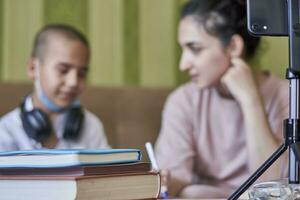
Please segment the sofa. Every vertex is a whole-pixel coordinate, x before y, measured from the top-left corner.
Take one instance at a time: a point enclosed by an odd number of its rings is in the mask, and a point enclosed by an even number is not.
[[[88,86],[81,96],[81,101],[84,106],[98,116],[103,123],[110,145],[114,148],[138,148],[142,150],[145,156],[145,151],[144,145],[148,140],[154,144],[159,132],[161,119],[161,115],[164,103],[172,88],[151,88],[129,87],[110,87]],[[19,105],[24,95],[30,93],[32,86],[31,84],[19,83],[1,83],[0,86],[1,101],[0,106],[0,116],[1,116]],[[147,160],[147,156],[143,157]]]

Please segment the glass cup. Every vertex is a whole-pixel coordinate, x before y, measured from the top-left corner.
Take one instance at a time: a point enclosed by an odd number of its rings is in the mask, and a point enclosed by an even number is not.
[[[249,200],[294,200],[293,190],[291,186],[288,183],[284,181],[271,181],[269,182],[263,182],[255,184],[251,187],[250,188],[248,193],[249,197]]]
[[[293,187],[293,192],[294,200],[300,200],[300,185],[298,184],[291,184],[292,189]]]

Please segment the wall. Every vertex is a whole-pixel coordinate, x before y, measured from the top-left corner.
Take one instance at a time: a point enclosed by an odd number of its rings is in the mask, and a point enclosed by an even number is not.
[[[25,82],[29,81],[26,76],[25,69],[27,59],[30,54],[31,46],[34,35],[41,26],[48,23],[67,23],[75,26],[89,37],[92,49],[92,59],[90,65],[91,69],[88,80],[93,85],[108,85],[112,86],[127,85],[155,87],[164,86],[176,86],[187,79],[186,75],[179,72],[177,65],[179,60],[180,50],[176,42],[176,34],[179,8],[184,0],[0,0],[0,46],[0,80],[7,82]],[[253,63],[258,66],[263,66],[264,69],[269,69],[282,77],[287,66],[287,40],[275,38],[265,38],[258,57],[254,59]]]

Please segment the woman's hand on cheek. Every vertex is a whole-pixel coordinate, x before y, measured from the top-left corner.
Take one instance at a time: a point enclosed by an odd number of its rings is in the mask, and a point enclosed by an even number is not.
[[[239,103],[243,105],[247,105],[249,103],[253,103],[253,99],[255,101],[259,99],[259,95],[258,91],[253,75],[251,68],[249,67],[245,61],[240,58],[234,58],[230,61],[232,65],[223,76],[221,80],[221,83],[228,89],[231,94]]]

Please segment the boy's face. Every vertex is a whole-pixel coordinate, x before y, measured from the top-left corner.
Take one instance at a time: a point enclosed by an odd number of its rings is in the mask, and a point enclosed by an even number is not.
[[[41,87],[48,98],[57,105],[63,107],[69,106],[81,93],[85,86],[86,77],[88,68],[89,52],[87,48],[84,44],[77,40],[73,40],[62,37],[50,37],[47,44],[43,58],[41,59],[35,58],[37,59],[36,66],[33,67],[34,73],[34,80],[39,79]]]

